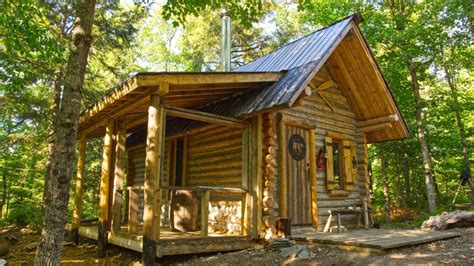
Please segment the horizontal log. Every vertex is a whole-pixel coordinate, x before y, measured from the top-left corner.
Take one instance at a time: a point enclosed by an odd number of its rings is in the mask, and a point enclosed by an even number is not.
[[[399,120],[399,116],[396,114],[391,114],[393,115],[384,116],[366,120],[362,121],[360,121],[356,123],[357,127],[364,127],[372,125],[384,123],[389,122],[394,122]]]
[[[225,72],[221,73],[209,72],[205,73],[199,72],[190,72],[188,73],[155,73],[137,76],[137,82],[139,86],[155,86],[159,84],[159,82],[164,81],[174,85],[174,84],[179,85],[208,84],[230,84],[264,82],[271,82],[276,81],[281,78],[282,74],[281,72],[271,72],[259,73],[255,72],[239,73],[234,72],[230,73]]]
[[[243,120],[233,118],[215,114],[194,110],[176,107],[166,106],[165,109],[166,114],[177,117],[209,123],[223,125],[231,127],[243,128],[248,126],[248,122]]]
[[[329,80],[323,83],[315,89],[318,91],[322,91],[333,87],[337,87],[337,85],[333,80]]]
[[[362,127],[358,128],[363,132],[369,132],[381,130],[387,129],[391,129],[392,128],[392,124],[390,123],[381,123],[383,124],[378,124]]]

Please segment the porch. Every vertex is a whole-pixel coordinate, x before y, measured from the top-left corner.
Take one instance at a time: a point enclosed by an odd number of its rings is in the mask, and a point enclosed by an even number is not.
[[[99,257],[105,256],[105,249],[109,243],[143,253],[144,262],[149,265],[157,256],[237,250],[248,248],[259,235],[259,230],[262,226],[261,210],[262,202],[262,115],[249,119],[237,119],[225,111],[212,109],[223,107],[215,104],[236,94],[268,85],[280,77],[280,73],[258,73],[246,74],[224,73],[213,74],[191,73],[167,74],[138,75],[82,114],[80,126],[76,184],[72,223],[67,226],[76,241],[81,236],[97,240]],[[81,223],[82,201],[82,189],[87,139],[103,136],[103,148],[100,189],[99,216],[96,223]],[[138,135],[140,145],[131,148],[128,141]],[[204,134],[208,138],[203,141],[200,136]],[[222,211],[226,213],[225,220],[221,216]],[[139,162],[138,166],[129,164]]]

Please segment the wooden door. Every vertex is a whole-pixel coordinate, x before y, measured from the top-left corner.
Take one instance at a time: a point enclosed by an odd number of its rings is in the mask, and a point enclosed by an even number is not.
[[[284,137],[286,138],[286,151],[286,165],[287,189],[288,193],[287,202],[287,208],[288,215],[292,220],[292,224],[297,225],[304,225],[311,224],[311,205],[310,182],[310,171],[309,148],[309,130],[303,128],[287,125],[286,124]]]

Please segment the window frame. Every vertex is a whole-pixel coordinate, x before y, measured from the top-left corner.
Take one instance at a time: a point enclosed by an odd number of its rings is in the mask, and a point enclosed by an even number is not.
[[[338,134],[328,132],[325,138],[324,147],[325,147],[326,167],[326,179],[327,191],[334,196],[347,196],[354,188],[354,184],[357,177],[357,160],[355,143]],[[340,142],[340,152],[338,153],[339,161],[340,179],[339,186],[336,185],[334,171],[334,142]]]

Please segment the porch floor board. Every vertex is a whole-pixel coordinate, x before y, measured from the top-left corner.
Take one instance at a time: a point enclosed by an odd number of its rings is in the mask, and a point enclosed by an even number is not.
[[[461,236],[459,232],[441,231],[406,230],[371,229],[369,230],[360,230],[348,231],[340,233],[318,233],[320,232],[297,230],[292,234],[291,239],[302,241],[338,245],[359,247],[385,250],[421,244],[449,238]]]
[[[252,246],[253,242],[251,238],[247,236],[209,233],[207,237],[200,236],[200,232],[175,232],[171,231],[167,228],[160,228],[160,239],[157,244],[156,256],[160,257],[168,255],[191,254],[240,250],[246,249]],[[136,251],[142,252],[142,241],[143,237],[139,227],[138,234],[128,234],[126,226],[122,226],[121,231],[108,233],[108,243]],[[78,232],[80,236],[92,239],[97,240],[98,236],[98,224],[80,225]],[[65,229],[70,230],[70,224],[67,224]]]

